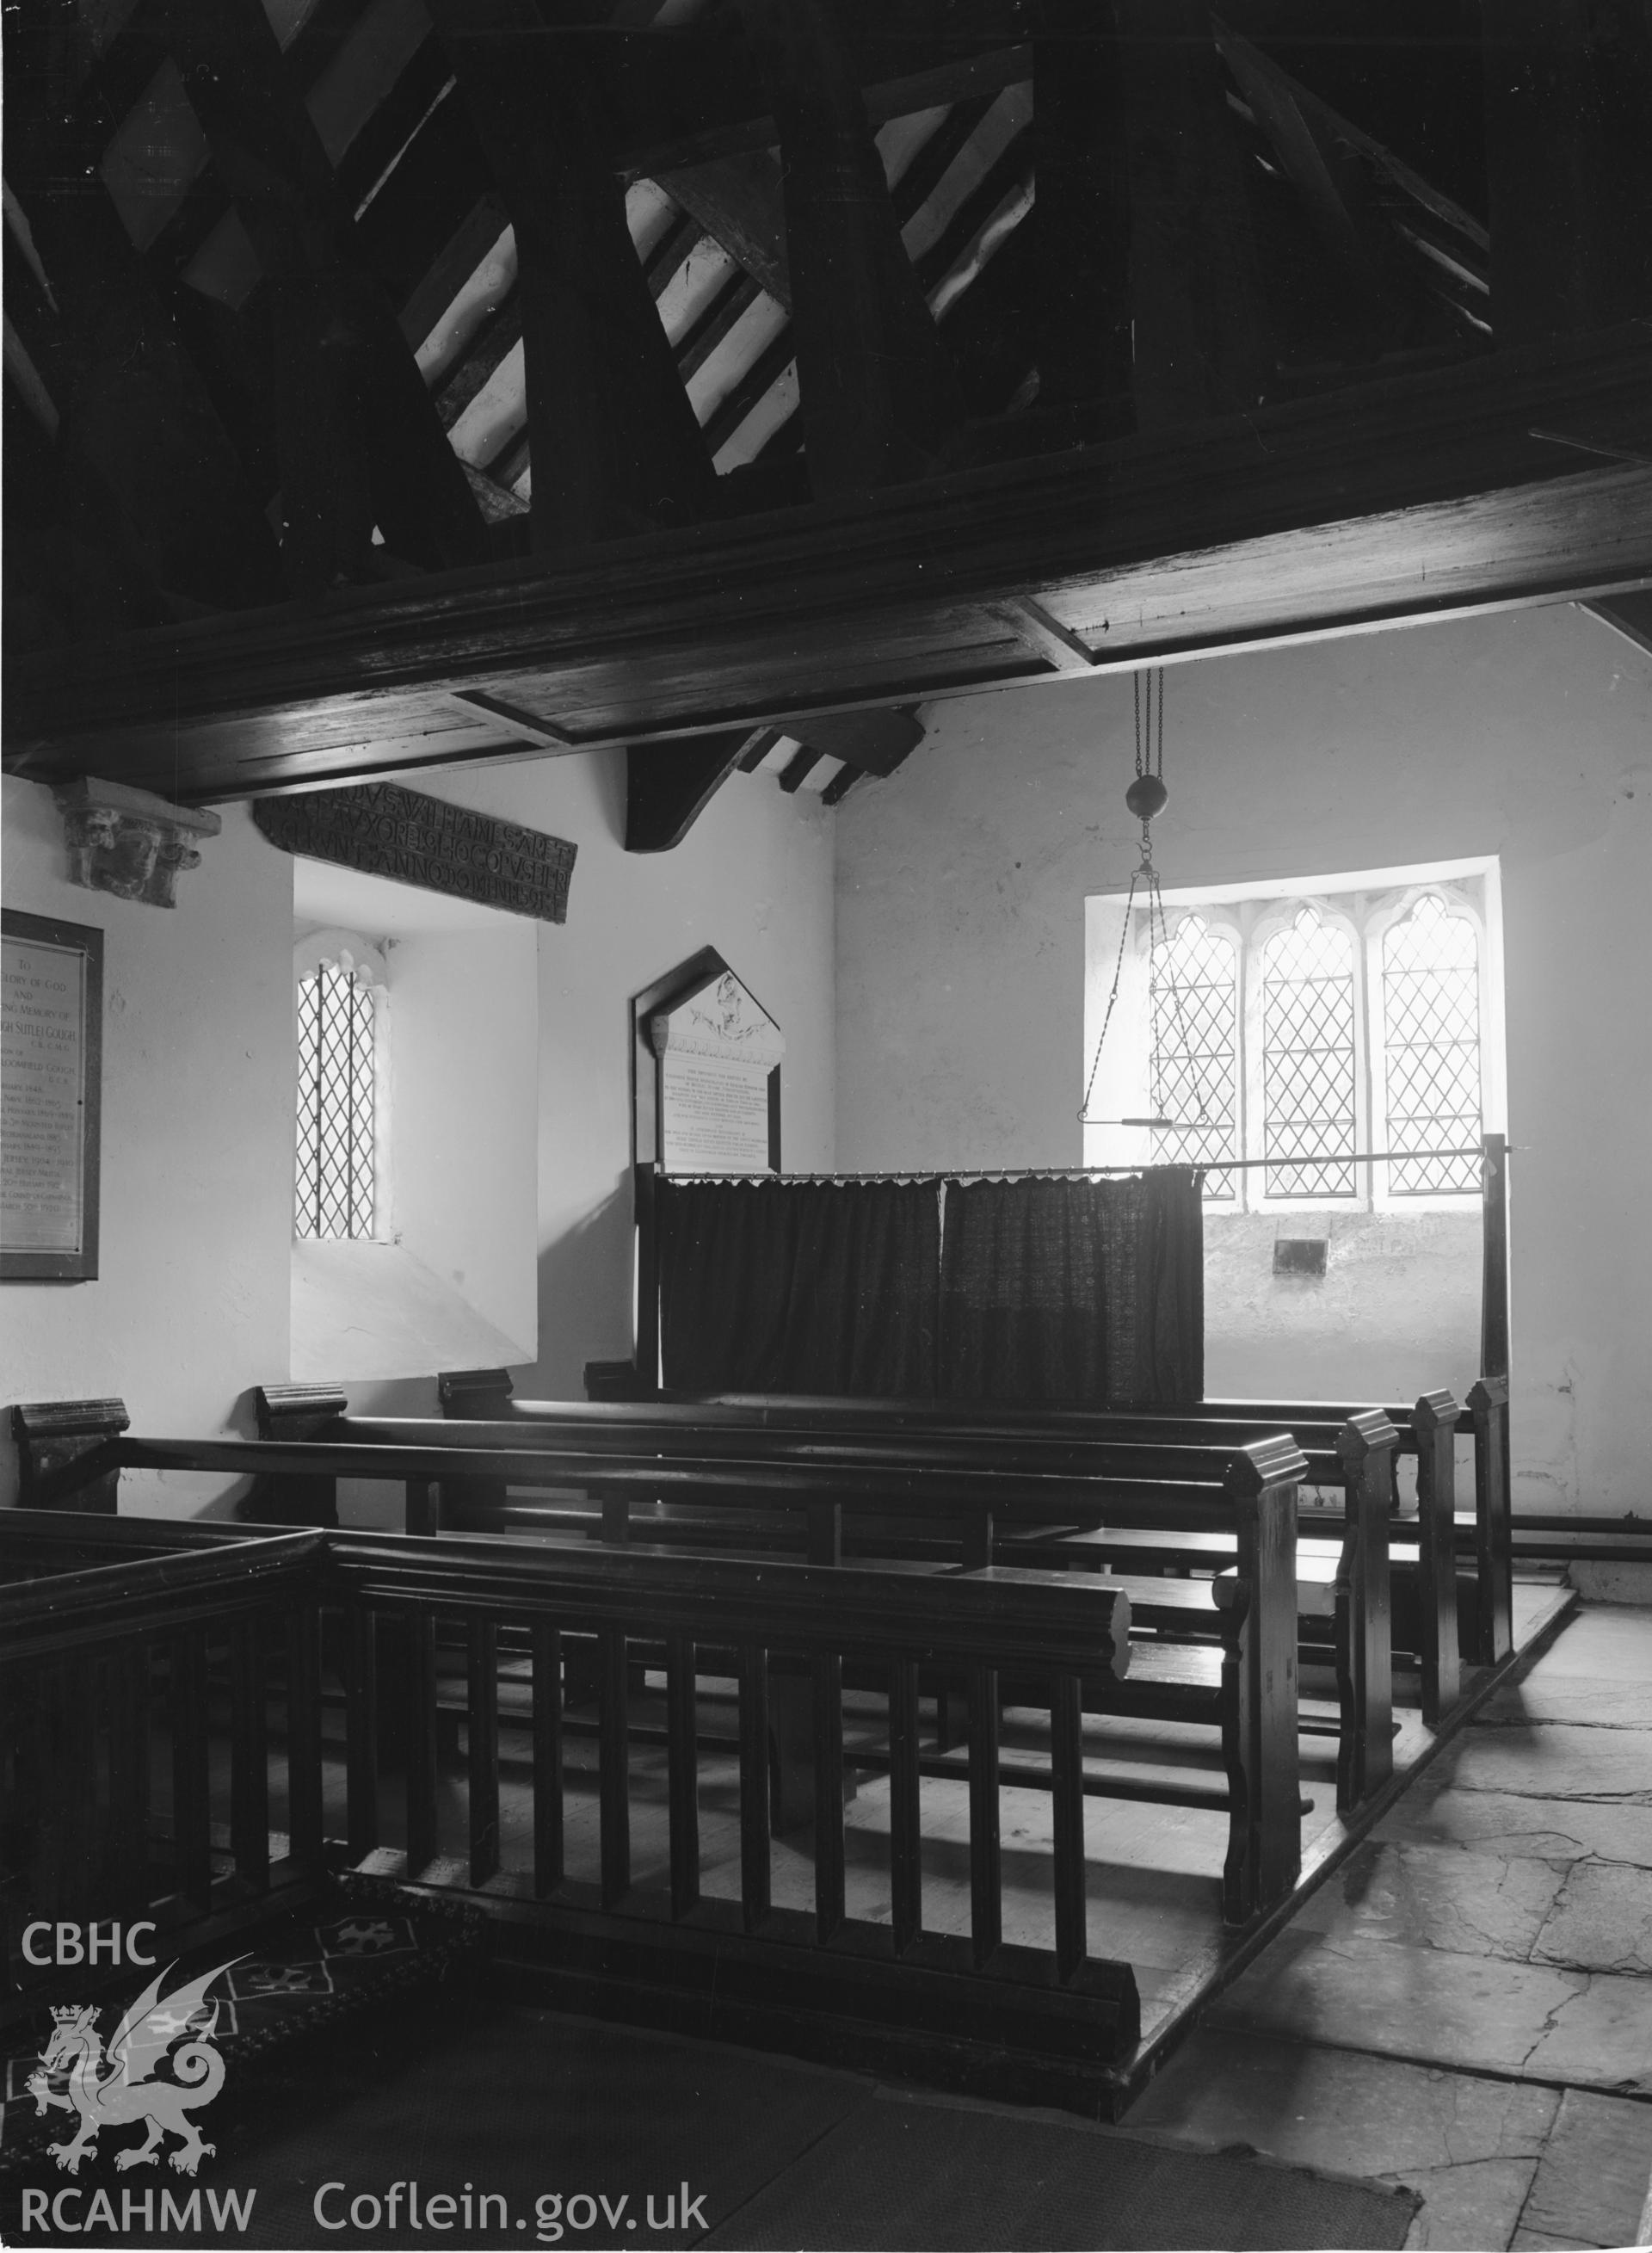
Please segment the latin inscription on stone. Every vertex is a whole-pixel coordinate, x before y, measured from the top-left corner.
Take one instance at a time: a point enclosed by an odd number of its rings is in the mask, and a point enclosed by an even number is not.
[[[363,785],[254,802],[254,819],[265,835],[283,849],[538,919],[564,923],[575,844],[387,783]]]
[[[0,1238],[7,1251],[73,1253],[80,1249],[83,1222],[82,1134],[86,1024],[83,958],[73,950],[6,936],[0,952]]]

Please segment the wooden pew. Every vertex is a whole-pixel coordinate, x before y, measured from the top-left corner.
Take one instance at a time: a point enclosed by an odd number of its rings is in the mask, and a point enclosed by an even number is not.
[[[1207,1444],[1234,1450],[1269,1438],[1267,1431],[1237,1420],[1196,1425],[1161,1417],[1076,1419],[1070,1431],[958,1432],[936,1420],[928,1433],[864,1431],[847,1418],[804,1419],[795,1429],[745,1412],[655,1405],[636,1412],[624,1405],[530,1403],[505,1424],[464,1423],[471,1445],[508,1445],[528,1426],[547,1444],[602,1454],[680,1461],[716,1458],[805,1468],[811,1462],[991,1473],[1010,1480],[1020,1472],[1078,1479],[1122,1474],[1175,1479],[1197,1474],[1199,1447],[1187,1446],[1192,1430]],[[1299,1610],[1327,1622],[1338,1688],[1338,1805],[1349,1809],[1384,1784],[1393,1770],[1389,1540],[1396,1433],[1381,1416],[1369,1412],[1298,1435],[1307,1454],[1307,1477],[1335,1486],[1344,1496],[1341,1524],[1320,1522],[1342,1539],[1299,1552]],[[1077,1524],[999,1529],[994,1554],[1033,1564],[1104,1563],[1121,1571],[1201,1566],[1219,1573],[1237,1558],[1231,1534],[1188,1529],[1133,1530],[1127,1497],[1119,1497],[1119,1514]],[[1438,1643],[1424,1673],[1425,1714],[1432,1721],[1443,1673],[1449,1703],[1456,1697],[1454,1627],[1448,1623],[1442,1668]],[[346,1419],[334,1427],[334,1436],[412,1440],[427,1427],[409,1422]],[[851,1545],[877,1547],[876,1521],[861,1515],[849,1524]]]
[[[1464,1647],[1477,1664],[1496,1664],[1512,1650],[1511,1600],[1514,1533],[1509,1452],[1509,1382],[1505,1374],[1478,1378],[1455,1412],[1455,1433],[1473,1437],[1476,1501],[1473,1529],[1459,1529],[1455,1547],[1471,1551],[1474,1564],[1475,1603]],[[755,1413],[796,1428],[799,1419],[825,1426],[843,1417],[919,1429],[932,1417],[1005,1430],[1043,1428],[1054,1419],[1109,1417],[1137,1412],[1084,1407],[1071,1408],[728,1392],[713,1396],[661,1396],[661,1399]],[[1402,1454],[1419,1457],[1419,1483],[1431,1475],[1440,1480],[1453,1469],[1453,1453],[1436,1420],[1418,1431],[1415,1406],[1364,1401],[1217,1398],[1153,1412],[1221,1419],[1237,1414],[1295,1433],[1300,1424],[1344,1420],[1349,1414],[1375,1408],[1397,1426]],[[488,1396],[501,1406],[509,1400],[507,1372],[491,1371]],[[1452,1396],[1441,1389],[1424,1395],[1441,1412]],[[518,1409],[531,1413],[533,1403],[521,1403]]]
[[[800,1510],[808,1524],[809,1561],[835,1572],[867,1569],[842,1565],[842,1517],[846,1505],[889,1506],[937,1527],[962,1525],[960,1571],[970,1581],[1029,1569],[993,1566],[994,1524],[1045,1524],[1053,1508],[1084,1517],[1127,1506],[1133,1517],[1172,1529],[1228,1532],[1237,1540],[1237,1572],[1213,1584],[1103,1581],[1102,1587],[1139,1587],[1146,1626],[1145,1669],[1133,1691],[1090,1685],[1103,1710],[1208,1722],[1219,1737],[1230,1835],[1223,1868],[1224,1915],[1240,1922],[1293,1885],[1300,1855],[1296,1678],[1296,1489],[1305,1460],[1290,1443],[1256,1444],[1229,1455],[1226,1473],[1194,1478],[1155,1475],[1068,1480],[925,1468],[873,1468],[849,1464],[672,1463],[537,1449],[308,1441],[185,1440],[123,1436],[108,1440],[42,1482],[41,1503],[59,1507],[79,1485],[122,1468],[224,1470],[306,1479],[389,1479],[406,1485],[408,1528],[436,1538],[437,1490],[457,1478],[550,1489],[575,1481],[598,1487],[617,1537],[634,1502],[667,1494],[682,1508],[715,1513],[733,1501],[777,1514]],[[754,1586],[780,1568],[776,1559],[720,1559]],[[1215,1800],[1157,1786],[1125,1794],[1209,1805]],[[989,1727],[981,1678],[970,1685],[972,1730]],[[532,1525],[531,1510],[512,1505],[502,1514],[507,1524]],[[1060,1573],[1026,1585],[1060,1587]],[[957,1570],[938,1586],[963,1586]]]
[[[824,1445],[966,1447],[976,1461],[986,1446],[1018,1447],[1052,1463],[1060,1449],[1099,1438],[1146,1442],[1209,1439],[1233,1444],[1287,1428],[1309,1457],[1308,1482],[1344,1492],[1364,1478],[1388,1479],[1391,1538],[1401,1572],[1407,1648],[1418,1655],[1422,1716],[1432,1726],[1460,1696],[1456,1565],[1453,1433],[1466,1414],[1443,1389],[1423,1396],[1411,1409],[1335,1408],[1328,1404],[1208,1402],[1161,1410],[1032,1409],[992,1404],[778,1396],[731,1396],[718,1400],[630,1403],[512,1402],[506,1372],[490,1371],[469,1384],[444,1377],[441,1393],[450,1419],[483,1404],[509,1412],[509,1419],[557,1431],[589,1447],[624,1443],[599,1434],[660,1433],[662,1448],[676,1444],[670,1435],[689,1426],[717,1432],[719,1453],[763,1446],[744,1437],[754,1431]],[[1391,1463],[1360,1468],[1362,1448],[1345,1449],[1355,1419],[1374,1415],[1395,1426],[1395,1452],[1417,1457],[1418,1508],[1415,1520],[1399,1516]],[[1311,1538],[1340,1532],[1343,1510],[1303,1510],[1300,1529]]]
[[[1289,1444],[1253,1442],[1242,1448],[1115,1448],[1110,1474],[1028,1475],[972,1466],[752,1457],[724,1459],[547,1447],[522,1454],[523,1427],[466,1425],[465,1464],[490,1458],[506,1474],[503,1484],[582,1488],[600,1502],[602,1538],[615,1545],[695,1550],[715,1543],[770,1554],[791,1530],[814,1564],[843,1563],[846,1513],[865,1524],[898,1513],[909,1527],[880,1545],[891,1559],[944,1544],[972,1575],[1009,1553],[1030,1566],[1072,1561],[1063,1544],[1072,1526],[1100,1517],[1158,1526],[1167,1534],[1217,1534],[1231,1545],[1232,1572],[1214,1584],[1129,1580],[1138,1619],[1154,1635],[1123,1708],[1114,1690],[1095,1710],[1209,1723],[1221,1736],[1231,1829],[1223,1891],[1233,1916],[1279,1873],[1278,1804],[1266,1819],[1267,1847],[1251,1838],[1239,1810],[1258,1790],[1249,1767],[1260,1759],[1269,1777],[1280,1774],[1288,1735],[1291,1773],[1296,1774],[1295,1488],[1306,1460]],[[1370,1637],[1345,1639],[1354,1671],[1340,1681],[1349,1723],[1339,1734],[1339,1786],[1352,1804],[1392,1773],[1384,1621],[1360,1580],[1355,1601],[1377,1621]],[[389,1461],[452,1428],[416,1419],[342,1419],[331,1433],[353,1455],[377,1446]],[[469,1519],[474,1529],[565,1538],[571,1527],[567,1506],[507,1500]],[[1264,1687],[1252,1677],[1265,1649],[1278,1654],[1281,1617],[1289,1623],[1290,1669]],[[1176,1794],[1157,1786],[1138,1796],[1209,1806],[1209,1793]],[[1266,1619],[1251,1616],[1250,1591],[1265,1587]],[[1367,1555],[1385,1568],[1386,1551],[1380,1524]],[[1011,1550],[999,1542],[1017,1529],[1030,1536]],[[1293,1852],[1300,1854],[1300,1824],[1293,1812]]]

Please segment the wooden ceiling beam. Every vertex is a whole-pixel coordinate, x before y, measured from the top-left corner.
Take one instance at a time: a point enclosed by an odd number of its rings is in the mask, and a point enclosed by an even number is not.
[[[1543,429],[1614,429],[1625,445],[1651,441],[1652,332],[1635,322],[1614,331],[1377,380],[1185,429],[958,474],[868,497],[594,548],[552,571],[540,561],[345,593],[303,609],[247,614],[12,663],[3,678],[8,763],[40,779],[95,764],[115,778],[209,799],[473,754],[477,731],[456,738],[448,695],[470,687],[554,723],[579,750],[769,724],[805,739],[817,715],[1053,678],[1047,662],[992,613],[1007,596],[1028,596],[1116,666],[1549,600],[1606,598],[1652,582],[1652,464],[1595,459],[1530,435]],[[444,725],[450,747],[409,753],[408,743]]]
[[[715,477],[631,241],[611,150],[602,143],[582,39],[558,37],[530,0],[436,0],[436,18],[515,228],[526,356],[533,542],[539,554],[564,554],[639,522],[681,525],[715,510]]]
[[[1133,376],[1139,424],[1144,431],[1253,408],[1267,388],[1273,366],[1238,137],[1229,115],[1205,0],[1112,0],[1119,34],[1130,211],[1130,290],[1134,331]]]
[[[284,529],[282,556],[291,591],[313,597],[338,583],[375,575],[369,537],[376,525],[392,553],[429,569],[486,560],[486,529],[387,299],[359,258],[353,223],[298,82],[290,72],[259,0],[157,0],[157,19],[179,66],[187,94],[259,259],[268,295]]]
[[[831,0],[736,0],[769,88],[781,131],[786,239],[794,292],[793,318],[808,465],[816,496],[866,490],[922,471],[962,415],[955,371],[939,338],[902,240],[880,157]]]

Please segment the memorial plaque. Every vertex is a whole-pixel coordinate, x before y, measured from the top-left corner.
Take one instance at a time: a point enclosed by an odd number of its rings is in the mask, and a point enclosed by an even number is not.
[[[97,1273],[99,1122],[102,932],[8,910],[0,914],[0,1280],[88,1280]]]
[[[651,1043],[659,1061],[660,1157],[667,1174],[747,1174],[770,1171],[778,1164],[770,1086],[786,1048],[779,1029],[732,972],[726,972],[649,1022]]]
[[[574,843],[388,783],[355,785],[254,802],[253,819],[267,838],[283,849],[502,910],[557,923],[566,921],[568,887],[577,848]]]

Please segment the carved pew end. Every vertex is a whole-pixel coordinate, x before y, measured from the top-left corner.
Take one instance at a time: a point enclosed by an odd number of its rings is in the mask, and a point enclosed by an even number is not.
[[[75,1401],[19,1403],[11,1411],[12,1432],[19,1455],[19,1507],[40,1507],[40,1486],[48,1475],[128,1431],[131,1420],[122,1399],[114,1397]],[[64,1506],[80,1511],[117,1514],[119,1469],[115,1468],[75,1491]]]
[[[302,1441],[319,1438],[347,1411],[347,1399],[341,1386],[320,1383],[289,1383],[254,1388],[257,1436],[263,1440]],[[238,1517],[252,1523],[338,1526],[337,1481],[327,1476],[288,1477],[261,1473],[237,1509]]]

